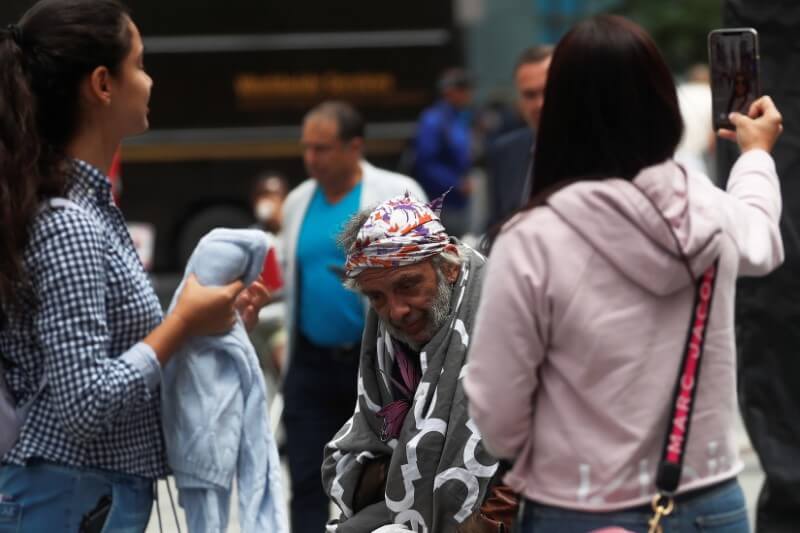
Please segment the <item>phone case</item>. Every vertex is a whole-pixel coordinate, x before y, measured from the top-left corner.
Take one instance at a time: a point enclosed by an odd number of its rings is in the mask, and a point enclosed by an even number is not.
[[[95,508],[84,515],[80,525],[79,533],[101,533],[104,527],[110,511],[112,503],[112,500],[110,496],[103,496],[99,501]]]
[[[734,111],[746,114],[751,103],[761,95],[759,68],[760,61],[757,30],[750,28],[727,28],[714,30],[708,34],[708,44],[709,62],[711,73],[712,111],[713,126],[715,130],[722,128],[734,129],[727,116]]]

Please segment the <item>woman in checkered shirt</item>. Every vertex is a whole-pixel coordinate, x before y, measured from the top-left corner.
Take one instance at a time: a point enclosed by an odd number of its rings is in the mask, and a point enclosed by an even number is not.
[[[227,332],[235,322],[235,307],[250,303],[239,282],[222,288],[204,287],[191,279],[173,312],[165,317],[130,240],[121,214],[114,205],[106,173],[122,138],[143,132],[148,126],[148,103],[152,82],[144,70],[142,38],[125,8],[114,0],[43,0],[31,8],[18,23],[0,31],[0,330],[0,361],[4,366],[9,389],[18,406],[33,399],[17,442],[2,458],[0,469],[0,531],[76,531],[97,507],[107,531],[142,531],[147,525],[153,498],[153,480],[167,475],[159,409],[160,368],[189,336]]]

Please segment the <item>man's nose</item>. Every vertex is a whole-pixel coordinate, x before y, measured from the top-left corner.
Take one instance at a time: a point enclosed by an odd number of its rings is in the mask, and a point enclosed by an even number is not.
[[[391,297],[389,301],[389,317],[392,322],[398,324],[402,324],[404,319],[407,317],[410,311],[410,307],[403,298]]]

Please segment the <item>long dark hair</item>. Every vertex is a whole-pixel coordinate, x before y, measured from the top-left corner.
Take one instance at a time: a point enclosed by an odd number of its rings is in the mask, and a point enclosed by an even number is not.
[[[555,50],[549,70],[534,159],[534,173],[530,199],[535,202],[543,192],[557,189],[562,184],[577,180],[617,177],[631,180],[644,168],[671,158],[681,138],[683,128],[673,76],[656,45],[642,28],[625,18],[609,15],[600,15],[579,23],[562,38]]]
[[[68,186],[65,147],[77,132],[80,110],[79,93],[81,81],[97,67],[104,66],[114,75],[131,48],[131,37],[128,24],[128,10],[115,0],[42,0],[27,11],[18,24],[0,30],[0,301],[11,304],[14,300],[14,286],[24,278],[22,255],[28,239],[29,227],[43,199],[65,194]]]

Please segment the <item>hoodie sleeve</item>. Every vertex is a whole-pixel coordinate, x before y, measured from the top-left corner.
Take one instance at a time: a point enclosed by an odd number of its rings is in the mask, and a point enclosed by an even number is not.
[[[731,235],[739,250],[739,275],[754,276],[764,275],[775,269],[784,261],[784,251],[779,226],[782,205],[779,182],[774,162],[770,154],[762,150],[751,150],[742,154],[732,168],[727,188],[729,196],[724,206]]]
[[[497,238],[487,269],[469,353],[469,363],[465,380],[465,388],[469,398],[470,415],[478,426],[488,450],[498,458],[516,458],[532,433],[533,410],[533,397],[538,385],[538,368],[544,359],[550,313],[546,291],[546,262],[540,247],[516,227]]]

